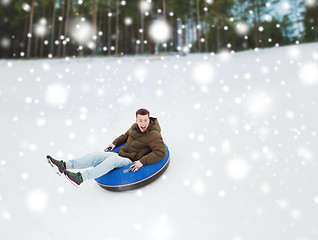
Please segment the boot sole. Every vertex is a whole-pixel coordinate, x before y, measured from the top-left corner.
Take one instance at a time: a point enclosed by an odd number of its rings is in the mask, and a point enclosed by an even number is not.
[[[73,181],[65,174],[64,174],[68,181],[70,181],[77,189],[79,186],[79,185]]]

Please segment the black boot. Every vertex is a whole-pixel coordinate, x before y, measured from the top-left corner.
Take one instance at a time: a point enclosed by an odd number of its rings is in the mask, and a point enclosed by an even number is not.
[[[45,158],[47,158],[49,164],[54,168],[55,168],[57,174],[60,175],[66,170],[66,166],[65,162],[61,160],[57,160],[53,158],[49,155]]]
[[[77,187],[83,182],[83,180],[82,176],[80,172],[77,173],[71,172],[67,170],[65,170],[64,173],[68,180],[70,180],[71,183]]]

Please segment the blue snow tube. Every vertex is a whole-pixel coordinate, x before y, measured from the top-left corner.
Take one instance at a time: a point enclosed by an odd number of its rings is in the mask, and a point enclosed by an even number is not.
[[[167,168],[170,162],[168,146],[165,143],[166,151],[167,149],[167,154],[164,159],[156,163],[143,166],[142,168],[135,172],[129,171],[129,169],[132,164],[128,166],[120,168],[114,169],[106,174],[100,177],[95,179],[98,184],[103,188],[112,191],[123,191],[130,190],[142,187],[152,182],[161,176]],[[121,147],[126,144],[124,144],[115,148],[111,151],[117,153]]]

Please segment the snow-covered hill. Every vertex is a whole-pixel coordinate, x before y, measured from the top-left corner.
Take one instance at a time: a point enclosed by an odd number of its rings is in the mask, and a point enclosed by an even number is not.
[[[306,240],[318,238],[317,136],[318,102],[318,43],[230,54],[194,54],[183,57],[167,56],[108,58],[77,58],[50,60],[0,60],[0,122],[1,126],[0,147],[0,239],[95,239],[112,240],[135,239],[161,239],[274,240]],[[55,174],[44,159],[47,154],[66,159],[103,149],[116,137],[126,131],[135,120],[135,111],[142,107],[148,108],[153,116],[158,117],[166,144],[170,147],[171,163],[163,177],[142,189],[119,193],[109,192],[101,188],[93,181],[86,182],[77,189],[64,178]]]

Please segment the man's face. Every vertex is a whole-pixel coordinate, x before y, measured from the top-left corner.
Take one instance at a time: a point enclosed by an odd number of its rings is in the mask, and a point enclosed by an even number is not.
[[[136,123],[137,123],[140,130],[142,132],[146,131],[147,127],[148,128],[150,120],[148,115],[142,115],[138,114],[136,119]]]

